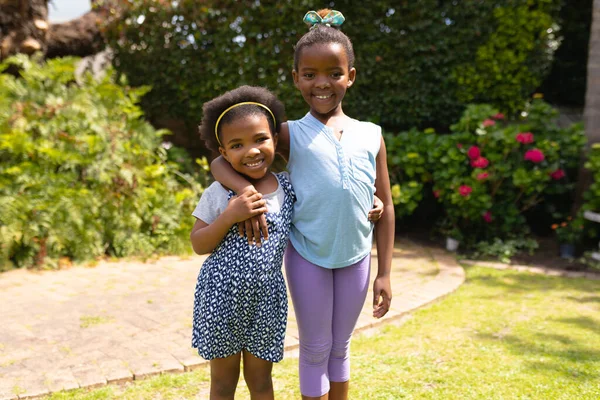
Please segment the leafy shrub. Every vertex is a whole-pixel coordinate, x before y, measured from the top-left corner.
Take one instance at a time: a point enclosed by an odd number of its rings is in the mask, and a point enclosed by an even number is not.
[[[493,243],[497,253],[513,252],[515,246],[531,247],[523,241],[529,230],[526,212],[558,199],[558,195],[572,192],[575,183],[568,176],[576,173],[585,138],[581,123],[562,129],[555,124],[556,111],[540,99],[533,99],[518,121],[510,121],[490,105],[481,104],[468,106],[461,119],[451,127],[452,133],[447,135],[434,135],[416,130],[386,137],[392,186],[403,188],[412,183],[422,188],[431,187],[433,195],[442,206],[445,214],[438,224],[443,233],[463,241],[463,248],[472,248],[479,242]],[[424,193],[411,193],[410,199],[399,197],[396,188],[396,201],[415,207],[423,197]],[[548,227],[554,221],[546,220]],[[561,209],[555,203],[553,209]],[[548,218],[561,217],[557,215]]]
[[[550,1],[537,8],[531,8],[531,4],[522,4],[515,7],[507,6],[494,8],[493,12],[496,28],[485,43],[477,49],[475,60],[467,59],[463,66],[453,71],[458,85],[458,98],[463,102],[486,102],[492,104],[513,115],[521,109],[525,100],[542,81],[544,76],[548,73],[554,51],[559,47],[555,32],[559,26],[553,23],[553,18],[549,11]]]
[[[396,219],[400,219],[413,213],[423,199],[426,184],[431,181],[431,171],[428,161],[427,153],[436,140],[435,131],[429,130],[422,133],[414,129],[407,132],[403,132],[396,135],[385,134],[390,180],[392,184],[392,197],[395,208]]]
[[[600,224],[594,221],[590,221],[584,218],[584,212],[600,213],[600,144],[594,143],[589,150],[588,157],[585,163],[585,168],[588,169],[592,176],[592,181],[589,187],[584,194],[584,202],[573,219],[564,226],[560,223],[556,228],[557,234],[563,237],[568,235],[571,240],[570,243],[577,244],[581,244],[581,242],[585,242],[595,248],[598,243],[598,239],[600,236]],[[593,265],[598,265],[598,263],[593,263]]]
[[[538,244],[534,239],[528,238],[509,239],[503,240],[499,238],[495,238],[490,241],[481,241],[475,244],[472,255],[473,258],[480,259],[494,258],[504,263],[509,263],[514,256],[524,251],[531,254],[538,248]]]
[[[459,117],[467,102],[488,102],[505,111],[519,110],[547,72],[557,35],[554,23],[561,1],[557,0],[463,1],[459,2],[430,0],[394,2],[376,0],[361,8],[349,0],[339,0],[326,4],[343,12],[347,20],[342,28],[353,41],[356,54],[357,80],[344,104],[346,112],[356,118],[380,123],[388,133],[413,128],[433,127],[445,129]],[[202,104],[220,93],[243,84],[266,86],[275,91],[285,103],[289,118],[298,118],[308,110],[294,86],[291,74],[294,44],[307,30],[301,19],[307,10],[323,7],[323,3],[308,1],[297,2],[265,1],[202,1],[123,0],[118,4],[125,9],[124,15],[109,21],[105,28],[109,44],[115,53],[115,68],[129,77],[132,85],[151,85],[154,89],[145,95],[142,104],[150,120],[161,123],[173,119],[181,120],[187,129],[186,149],[200,146],[194,129],[201,118]]]
[[[97,82],[88,76],[80,86],[74,82],[74,58],[48,60],[46,65],[19,55],[0,64],[0,72],[12,64],[20,69],[20,78],[0,73],[0,230],[0,268],[39,266],[53,266],[60,257],[83,260],[105,255],[123,256],[136,255],[147,256],[155,252],[181,252],[188,248],[187,239],[193,220],[190,213],[201,189],[200,183],[179,172],[175,164],[167,161],[167,152],[161,145],[161,136],[167,132],[154,130],[143,118],[137,103],[148,88],[133,89],[117,85],[108,76]]]
[[[447,212],[445,224],[461,232],[468,244],[483,240],[521,238],[529,232],[525,213],[546,200],[548,195],[572,191],[574,184],[567,180],[567,173],[574,170],[585,141],[584,131],[580,123],[566,129],[561,129],[553,122],[554,110],[541,100],[534,100],[526,113],[527,117],[515,123],[507,123],[502,115],[487,106],[468,106],[462,119],[451,128],[456,132],[443,138],[433,154],[434,159],[432,163],[440,167],[433,173],[434,187]],[[474,121],[481,121],[475,126]]]

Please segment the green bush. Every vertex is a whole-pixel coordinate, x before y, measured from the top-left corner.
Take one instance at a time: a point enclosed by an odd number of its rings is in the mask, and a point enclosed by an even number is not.
[[[148,89],[121,87],[107,77],[99,81],[86,77],[81,85],[74,81],[74,58],[48,60],[46,65],[19,55],[0,64],[0,72],[12,65],[19,68],[20,77],[0,73],[0,221],[0,269],[35,266],[52,267],[61,256],[79,261],[105,255],[122,256],[136,255],[147,256],[153,253],[186,251],[192,220],[190,213],[201,190],[200,183],[179,172],[176,164],[167,161],[167,152],[161,145],[161,136],[167,132],[154,130],[143,118],[137,102]]]
[[[428,182],[431,182],[431,169],[427,155],[431,148],[435,146],[438,138],[433,130],[428,130],[421,132],[416,129],[394,135],[387,133],[385,137],[390,178],[392,185],[392,197],[395,208],[395,213],[397,220],[412,214],[423,199],[425,188]]]
[[[560,201],[559,195],[572,193],[575,184],[568,176],[576,173],[585,138],[581,123],[567,128],[559,128],[555,123],[556,111],[543,101],[535,98],[528,106],[518,121],[509,121],[491,105],[470,105],[465,111],[461,119],[451,127],[453,133],[446,135],[435,135],[424,132],[412,131],[386,137],[389,157],[390,174],[396,202],[412,211],[418,204],[425,193],[403,191],[406,186],[432,187],[433,195],[443,208],[444,215],[438,223],[443,234],[462,240],[464,248],[475,248],[479,242],[493,243],[499,255],[513,252],[519,244],[531,249],[531,244],[523,241],[529,232],[527,212],[544,204],[558,210],[561,205],[548,203]],[[547,227],[565,214],[547,215]]]
[[[328,6],[342,11],[348,20],[342,28],[353,41],[356,54],[357,81],[344,101],[345,110],[353,117],[380,123],[388,133],[413,128],[433,127],[445,129],[458,118],[468,101],[487,102],[506,112],[521,108],[525,101],[540,83],[549,66],[557,38],[555,22],[561,0],[462,1],[458,2],[431,0],[393,2],[376,0],[358,8],[354,1],[329,1]],[[312,1],[205,1],[200,3],[190,0],[171,2],[152,0],[127,0],[119,3],[126,9],[124,15],[110,21],[105,28],[110,47],[115,51],[114,63],[118,71],[128,76],[133,86],[150,84],[153,88],[143,99],[142,106],[152,121],[182,120],[187,127],[186,149],[198,149],[202,144],[196,139],[196,126],[201,117],[202,104],[220,93],[243,84],[266,86],[275,91],[287,106],[288,118],[298,118],[308,110],[292,82],[291,74],[294,44],[307,30],[301,19],[307,10],[323,7],[323,3]]]
[[[485,43],[478,48],[474,60],[466,59],[461,67],[454,70],[454,75],[458,84],[458,99],[465,103],[474,102],[486,102],[491,104],[513,115],[523,107],[525,99],[529,97],[534,89],[538,87],[549,70],[554,52],[560,43],[556,40],[557,25],[553,23],[553,16],[548,12],[552,2],[540,2],[540,8],[531,8],[532,2],[514,7],[508,6],[495,8],[493,12],[495,28]]]

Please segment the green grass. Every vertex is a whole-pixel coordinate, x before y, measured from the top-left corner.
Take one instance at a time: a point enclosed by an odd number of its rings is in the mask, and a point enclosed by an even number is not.
[[[80,319],[80,327],[83,328],[87,328],[93,326],[111,322],[113,319],[112,317],[100,316],[89,316],[85,315],[87,316],[81,316]]]
[[[511,271],[499,271],[477,267],[467,267],[467,281],[457,292],[427,308],[416,312],[402,324],[386,325],[373,336],[358,335],[352,343],[352,368],[351,399],[600,399],[600,281],[554,277]],[[186,374],[162,376],[121,388],[111,386],[90,391],[85,390],[53,395],[49,399],[199,399],[209,397],[198,393],[208,387],[207,369]],[[298,399],[297,359],[288,359],[274,367],[274,382],[277,399]],[[240,384],[237,399],[248,399],[247,390]]]

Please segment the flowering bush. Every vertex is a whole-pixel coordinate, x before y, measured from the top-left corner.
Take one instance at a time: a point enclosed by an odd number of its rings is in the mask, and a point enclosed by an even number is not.
[[[571,178],[577,171],[585,138],[581,124],[575,124],[567,128],[560,128],[555,124],[556,111],[540,99],[535,99],[525,108],[519,121],[508,121],[502,113],[488,105],[473,105],[468,107],[459,121],[451,127],[452,134],[434,135],[431,130],[421,132],[414,130],[396,135],[386,135],[390,175],[393,187],[392,191],[399,218],[409,215],[427,197],[441,206],[444,215],[436,223],[443,234],[463,240],[462,249],[476,248],[483,255],[481,243],[493,244],[498,249],[505,245],[512,249],[522,245],[531,250],[531,242],[524,239],[530,230],[527,218],[532,209],[542,215],[541,225],[548,226],[565,216],[569,202],[564,197],[572,194],[574,182]],[[600,148],[596,162],[600,180]],[[600,200],[594,207],[600,212]],[[600,199],[600,182],[597,188]],[[503,249],[499,254],[507,254]]]
[[[549,195],[564,193],[572,190],[573,186],[567,175],[575,172],[585,139],[581,124],[565,129],[558,128],[552,120],[556,115],[555,111],[541,100],[534,100],[523,114],[524,118],[515,122],[506,121],[503,115],[487,105],[473,105],[468,107],[460,121],[452,127],[453,134],[439,137],[436,145],[430,153],[430,165],[436,166],[432,172],[433,189],[437,199],[443,205],[446,215],[440,226],[443,233],[462,236],[466,248],[482,241],[505,240],[524,237],[529,231],[525,213],[546,201]]]

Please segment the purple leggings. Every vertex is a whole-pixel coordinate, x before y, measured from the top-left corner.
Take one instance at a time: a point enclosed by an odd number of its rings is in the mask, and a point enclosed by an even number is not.
[[[302,395],[310,397],[319,397],[329,392],[330,382],[347,382],[350,377],[349,347],[351,336],[365,301],[370,275],[370,255],[350,266],[337,269],[326,269],[311,263],[298,254],[290,242],[285,253],[285,261],[287,280],[295,311],[299,332],[300,351],[299,358],[299,370],[300,388]]]

